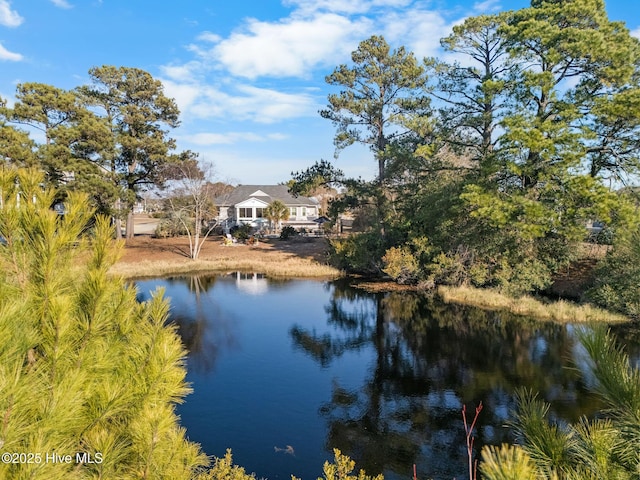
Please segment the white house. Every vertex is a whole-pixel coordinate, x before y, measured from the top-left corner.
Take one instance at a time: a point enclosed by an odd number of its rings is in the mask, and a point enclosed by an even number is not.
[[[282,226],[288,225],[298,229],[314,230],[319,228],[318,223],[314,221],[319,217],[319,204],[316,199],[302,196],[295,197],[290,194],[286,185],[240,185],[230,192],[214,199],[214,202],[218,208],[218,224],[227,230],[233,226],[243,224],[250,224],[259,229],[268,222],[264,213],[267,206],[275,200],[279,200],[289,208],[289,219],[282,222]]]

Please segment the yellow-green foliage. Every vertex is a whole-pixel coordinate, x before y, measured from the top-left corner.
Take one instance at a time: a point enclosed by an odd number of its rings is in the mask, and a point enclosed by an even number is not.
[[[404,246],[402,247],[393,247],[387,250],[382,259],[384,266],[383,271],[394,279],[401,283],[410,283],[417,280],[420,268],[417,260],[408,247]]]
[[[232,458],[232,454],[230,449],[228,449],[224,457],[215,459],[214,464],[209,471],[202,473],[196,477],[196,480],[255,480],[255,476],[246,473],[245,469],[237,465],[233,465]]]
[[[355,462],[345,455],[343,455],[339,449],[334,449],[334,463],[325,462],[323,469],[324,478],[318,478],[318,480],[383,480],[383,475],[371,476],[367,475],[365,471],[360,470],[357,475],[353,475],[352,473],[355,467]],[[293,476],[292,475],[292,480],[300,480]]]
[[[87,226],[92,216],[85,196],[71,194],[66,205],[66,215],[60,216],[50,209],[55,192],[42,190],[40,174],[0,168],[0,234],[6,241],[0,250],[0,453],[27,454],[14,463],[0,462],[0,478],[63,479],[192,479],[194,470],[208,461],[196,445],[186,441],[173,407],[190,391],[185,383],[184,350],[173,327],[165,326],[169,304],[159,294],[146,304],[137,303],[135,290],[106,274],[118,254],[107,219],[99,219],[89,234]],[[76,453],[88,453],[96,463],[79,463]],[[70,462],[51,461],[53,454],[72,457]]]
[[[482,461],[480,464],[480,470],[482,474],[482,478],[488,480],[536,480],[542,478],[537,468],[531,459],[521,447],[503,444],[501,447],[489,446],[485,446],[482,451]]]

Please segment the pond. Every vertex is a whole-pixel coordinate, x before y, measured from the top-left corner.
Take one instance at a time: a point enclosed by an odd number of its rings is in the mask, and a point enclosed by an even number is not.
[[[514,394],[519,387],[532,389],[551,404],[552,419],[574,422],[582,415],[590,415],[602,406],[587,389],[581,347],[575,343],[575,326],[542,323],[479,310],[442,304],[431,298],[410,293],[371,294],[351,287],[344,281],[272,280],[260,274],[233,273],[226,276],[200,276],[138,281],[139,298],[144,301],[156,287],[163,287],[172,304],[171,314],[188,349],[188,379],[194,391],[177,410],[189,438],[210,455],[223,456],[227,448],[233,449],[234,462],[260,478],[289,479],[292,474],[307,480],[321,476],[323,461],[332,459],[334,447],[353,458],[369,474],[384,473],[386,479],[410,478],[415,463],[419,478],[446,479],[465,478],[467,460],[461,410],[464,404],[471,413],[480,401],[484,405],[478,421],[476,447],[513,441],[506,424],[515,405]]]

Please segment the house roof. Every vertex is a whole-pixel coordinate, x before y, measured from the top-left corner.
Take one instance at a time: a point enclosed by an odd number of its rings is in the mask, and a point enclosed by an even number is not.
[[[242,202],[252,197],[263,201],[268,204],[275,200],[281,200],[286,206],[309,205],[316,205],[319,203],[315,199],[301,196],[295,197],[290,194],[286,185],[240,185],[230,192],[214,199],[214,203],[219,206],[231,206]]]

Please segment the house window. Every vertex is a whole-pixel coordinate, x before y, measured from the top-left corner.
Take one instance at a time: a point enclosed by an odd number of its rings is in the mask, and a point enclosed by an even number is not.
[[[307,212],[306,207],[301,207],[302,212],[301,213],[302,217],[306,217],[307,216]]]
[[[255,209],[256,213],[256,218],[263,218],[264,216],[264,208],[257,208]]]
[[[297,207],[290,207],[289,209],[290,217],[296,217],[297,215]]]
[[[239,208],[239,217],[242,218],[252,218],[252,208]]]

